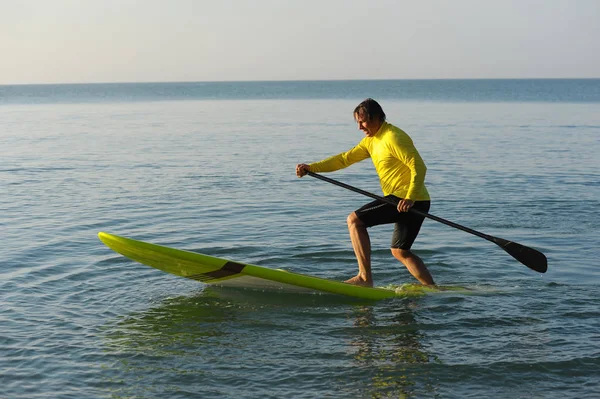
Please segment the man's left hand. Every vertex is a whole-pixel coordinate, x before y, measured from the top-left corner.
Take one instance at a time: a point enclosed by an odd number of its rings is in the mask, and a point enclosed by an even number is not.
[[[398,203],[397,210],[400,212],[408,212],[409,209],[414,205],[414,201],[407,199],[403,199]]]

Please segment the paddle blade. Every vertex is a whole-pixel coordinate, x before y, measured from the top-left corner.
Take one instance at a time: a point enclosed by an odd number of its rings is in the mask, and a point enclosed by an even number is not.
[[[510,241],[495,237],[493,241],[497,244],[509,254],[517,260],[529,268],[538,272],[543,273],[547,272],[547,257],[542,253],[529,247]]]

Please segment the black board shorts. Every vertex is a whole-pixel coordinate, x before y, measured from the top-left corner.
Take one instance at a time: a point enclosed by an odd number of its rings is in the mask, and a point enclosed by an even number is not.
[[[395,227],[391,243],[391,248],[395,248],[409,250],[416,238],[424,221],[424,217],[412,212],[399,212],[396,207],[380,200],[376,200],[363,206],[354,212],[367,228],[378,225],[395,223]],[[430,207],[430,201],[415,201],[413,208],[424,212],[428,212]],[[389,195],[384,198],[399,202],[401,198],[391,195]]]

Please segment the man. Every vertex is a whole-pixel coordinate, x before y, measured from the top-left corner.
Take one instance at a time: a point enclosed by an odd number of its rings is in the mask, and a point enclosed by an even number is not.
[[[369,203],[349,215],[347,221],[352,244],[358,262],[359,274],[345,282],[352,284],[373,287],[371,270],[371,246],[367,228],[377,225],[395,223],[391,246],[391,251],[394,257],[406,266],[409,272],[420,282],[425,285],[434,285],[433,279],[423,261],[410,250],[420,230],[424,217],[408,211],[411,207],[427,213],[430,206],[430,198],[424,183],[426,167],[411,139],[404,131],[386,122],[386,116],[382,108],[375,100],[368,98],[357,106],[354,111],[354,117],[359,129],[367,135],[354,148],[321,161],[309,164],[297,164],[296,169],[297,176],[302,177],[308,172],[330,172],[344,168],[370,157],[376,169],[384,195],[398,202],[397,208],[378,200]]]

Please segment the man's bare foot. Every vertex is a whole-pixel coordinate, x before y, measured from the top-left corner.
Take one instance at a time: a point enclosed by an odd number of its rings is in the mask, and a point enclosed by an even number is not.
[[[373,287],[373,285],[372,281],[368,281],[364,280],[361,276],[356,276],[344,282],[346,283],[359,286],[369,287]]]

